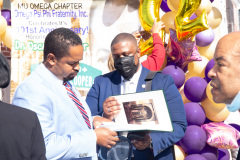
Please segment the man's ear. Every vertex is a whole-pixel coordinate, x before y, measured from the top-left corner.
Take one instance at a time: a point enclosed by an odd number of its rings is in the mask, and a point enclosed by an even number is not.
[[[139,48],[138,47],[137,52],[138,58],[142,57],[141,56],[141,49]]]
[[[57,59],[54,54],[50,53],[47,55],[47,61],[52,67],[57,61]]]

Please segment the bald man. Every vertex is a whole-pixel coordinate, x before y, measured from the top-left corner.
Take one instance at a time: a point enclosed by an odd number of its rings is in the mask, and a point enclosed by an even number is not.
[[[214,59],[215,63],[213,68],[209,71],[208,75],[212,80],[210,85],[213,87],[211,90],[213,97],[214,102],[219,103],[224,103],[228,106],[227,107],[230,112],[240,111],[240,33],[239,31],[237,32],[233,32],[228,34],[219,40],[214,55]],[[238,153],[238,159],[240,158],[239,151]]]

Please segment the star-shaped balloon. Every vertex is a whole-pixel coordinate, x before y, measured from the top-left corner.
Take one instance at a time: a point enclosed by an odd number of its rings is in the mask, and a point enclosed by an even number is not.
[[[166,49],[166,53],[171,60],[179,67],[183,69],[187,64],[193,61],[201,61],[202,59],[200,55],[196,46],[196,42],[191,40],[193,39],[191,37],[183,40],[181,41],[178,40],[176,33],[176,31],[170,28],[169,30],[170,32],[170,37],[169,42]]]

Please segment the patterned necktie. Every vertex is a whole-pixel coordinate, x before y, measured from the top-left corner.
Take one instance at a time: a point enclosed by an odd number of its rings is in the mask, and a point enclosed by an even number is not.
[[[89,118],[86,111],[81,103],[75,94],[72,90],[71,86],[68,84],[70,82],[63,82],[63,85],[66,87],[67,93],[77,107],[80,111],[85,121],[88,126],[89,129],[91,129],[91,126]]]

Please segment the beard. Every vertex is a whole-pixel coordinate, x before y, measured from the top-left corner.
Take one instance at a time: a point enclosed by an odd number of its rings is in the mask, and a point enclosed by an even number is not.
[[[73,80],[76,76],[78,72],[79,71],[75,71],[75,72],[70,74],[66,77],[64,78],[64,82],[67,81]]]

